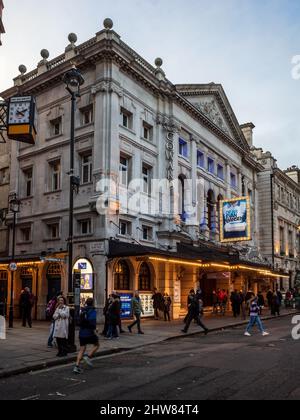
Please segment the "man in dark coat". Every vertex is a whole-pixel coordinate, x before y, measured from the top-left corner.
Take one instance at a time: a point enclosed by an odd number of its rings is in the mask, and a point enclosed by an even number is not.
[[[206,335],[209,332],[208,328],[203,324],[201,320],[202,312],[201,306],[204,304],[200,302],[197,295],[195,294],[193,298],[190,298],[191,301],[188,310],[188,312],[186,320],[185,327],[182,331],[183,333],[187,333],[191,323],[194,319],[196,320],[198,325],[204,329]]]
[[[153,302],[153,306],[155,313],[155,320],[159,320],[159,310],[164,311],[164,300],[162,295],[155,287],[154,292],[154,293],[152,297]]]
[[[22,323],[23,327],[26,327],[27,322],[30,328],[32,328],[32,316],[31,318],[32,309],[34,305],[34,297],[29,288],[27,287],[26,287],[21,295],[20,301],[20,305],[22,310]]]
[[[236,319],[240,314],[240,307],[241,309],[240,300],[240,296],[237,290],[233,291],[235,292],[232,292],[230,300],[231,300],[233,315]]]

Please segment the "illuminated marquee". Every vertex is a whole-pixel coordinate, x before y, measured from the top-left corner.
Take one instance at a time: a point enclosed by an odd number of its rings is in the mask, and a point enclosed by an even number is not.
[[[229,200],[224,200],[220,202],[220,239],[222,243],[230,242],[251,241],[251,220],[250,201],[249,197],[242,197]]]

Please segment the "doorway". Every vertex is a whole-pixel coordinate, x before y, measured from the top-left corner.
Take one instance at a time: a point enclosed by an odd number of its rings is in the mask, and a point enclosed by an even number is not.
[[[217,283],[217,279],[214,279],[208,278],[207,274],[203,274],[201,279],[200,281],[200,285],[203,295],[203,299],[204,305],[205,307],[212,306],[213,306],[213,291],[216,290]]]

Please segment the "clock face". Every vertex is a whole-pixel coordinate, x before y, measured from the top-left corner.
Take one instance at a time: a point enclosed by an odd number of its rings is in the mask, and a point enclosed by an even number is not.
[[[8,123],[13,125],[14,124],[28,124],[30,123],[30,119],[31,101],[27,102],[23,101],[25,102],[12,102],[10,103],[9,112],[9,116]]]

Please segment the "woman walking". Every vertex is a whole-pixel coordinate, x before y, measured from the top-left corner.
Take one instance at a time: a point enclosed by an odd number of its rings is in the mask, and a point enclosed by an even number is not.
[[[64,297],[59,297],[57,307],[55,312],[53,318],[55,322],[54,329],[54,333],[53,335],[56,340],[58,348],[58,352],[57,357],[63,357],[67,356],[68,350],[68,340],[67,342],[69,331],[69,326],[70,312],[69,308],[65,303]]]
[[[253,325],[257,324],[260,331],[264,337],[269,335],[269,333],[265,331],[261,320],[259,315],[260,309],[258,303],[258,297],[254,297],[249,301],[250,305],[250,321],[247,327],[246,331],[244,335],[248,337],[251,337],[250,331],[255,326]]]

